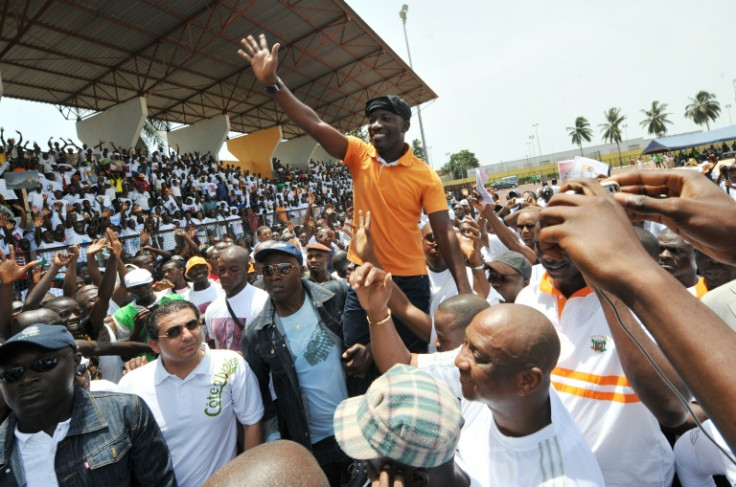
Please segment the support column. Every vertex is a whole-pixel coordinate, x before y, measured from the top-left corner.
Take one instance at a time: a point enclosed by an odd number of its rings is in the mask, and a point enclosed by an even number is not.
[[[134,147],[138,140],[147,115],[147,105],[144,97],[138,97],[113,107],[103,112],[78,122],[76,126],[78,139],[89,147],[93,147],[103,140],[106,144],[111,141],[116,145],[125,149]]]
[[[274,151],[281,138],[281,126],[275,126],[270,128],[258,131],[239,137],[231,139],[227,142],[228,150],[240,161],[234,164],[244,171],[247,170],[254,174],[259,173],[264,177],[271,178],[273,173],[273,169],[271,163],[271,158]]]
[[[228,114],[223,114],[204,120],[183,128],[167,133],[168,144],[170,148],[175,148],[177,144],[181,153],[194,152],[198,152],[203,155],[209,151],[215,158],[218,157],[220,150],[230,130],[230,123]]]
[[[280,141],[273,152],[272,157],[279,159],[284,166],[288,165],[292,168],[302,169],[308,171],[308,163],[317,143],[311,136],[303,136],[287,141]]]

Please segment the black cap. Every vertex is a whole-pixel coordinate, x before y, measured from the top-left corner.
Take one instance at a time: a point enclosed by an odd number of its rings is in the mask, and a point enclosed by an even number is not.
[[[398,115],[408,121],[411,117],[411,109],[407,103],[401,97],[394,95],[387,95],[368,100],[365,107],[365,113],[366,117],[369,117],[371,112],[377,109],[383,109]]]

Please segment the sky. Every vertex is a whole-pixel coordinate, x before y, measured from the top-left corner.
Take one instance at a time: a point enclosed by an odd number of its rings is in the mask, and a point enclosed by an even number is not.
[[[646,137],[641,110],[656,100],[669,105],[670,134],[704,130],[684,117],[685,105],[701,89],[715,94],[723,111],[711,128],[729,126],[729,103],[732,120],[736,121],[736,63],[732,60],[736,49],[736,0],[712,0],[699,4],[683,0],[661,0],[601,2],[578,0],[497,0],[475,1],[347,0],[348,5],[408,64],[408,59],[399,11],[403,3],[409,4],[406,26],[414,70],[437,94],[439,99],[422,105],[422,115],[430,161],[437,169],[449,160],[449,154],[466,149],[474,153],[484,166],[536,155],[575,149],[566,130],[579,115],[587,118],[595,132],[591,145],[601,143],[599,124],[604,122],[603,111],[618,106],[626,117],[624,138]],[[75,138],[74,122],[66,122],[53,106],[3,99],[0,105],[0,123],[8,132],[18,128],[27,136],[44,143],[50,135]],[[414,115],[406,141],[421,138],[418,121]],[[533,124],[538,124],[538,142]]]

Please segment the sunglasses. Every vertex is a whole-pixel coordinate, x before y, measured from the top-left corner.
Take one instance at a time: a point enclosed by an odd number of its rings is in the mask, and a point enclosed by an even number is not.
[[[536,226],[536,224],[519,224],[521,225],[516,225],[516,228],[519,230],[524,230],[522,229],[530,230],[534,230]]]
[[[16,366],[8,368],[0,373],[0,383],[7,384],[18,382],[23,378],[28,367],[35,372],[42,373],[48,372],[54,369],[64,357],[69,355],[61,356],[38,359],[27,366]]]
[[[75,375],[79,376],[80,377],[84,375],[87,371],[88,367],[88,364],[86,363],[82,364],[80,364],[80,365],[75,373]]]
[[[424,236],[424,238],[427,242],[431,243],[435,243],[435,237],[433,233],[428,233],[428,234]]]
[[[296,267],[295,265],[287,263],[281,263],[283,264],[270,265],[266,265],[262,266],[262,271],[264,275],[269,276],[273,275],[277,270],[280,275],[288,275],[291,271],[292,267]]]
[[[182,333],[184,328],[190,331],[194,331],[198,329],[201,325],[199,319],[193,319],[182,325],[173,326],[167,329],[164,335],[159,335],[158,338],[169,338],[171,339],[179,337]]]

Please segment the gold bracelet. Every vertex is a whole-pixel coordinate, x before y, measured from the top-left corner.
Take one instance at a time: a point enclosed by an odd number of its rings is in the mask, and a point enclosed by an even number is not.
[[[385,323],[391,319],[391,313],[390,309],[386,311],[388,311],[388,315],[384,318],[378,321],[372,321],[369,319],[367,319],[369,325],[381,325]]]

